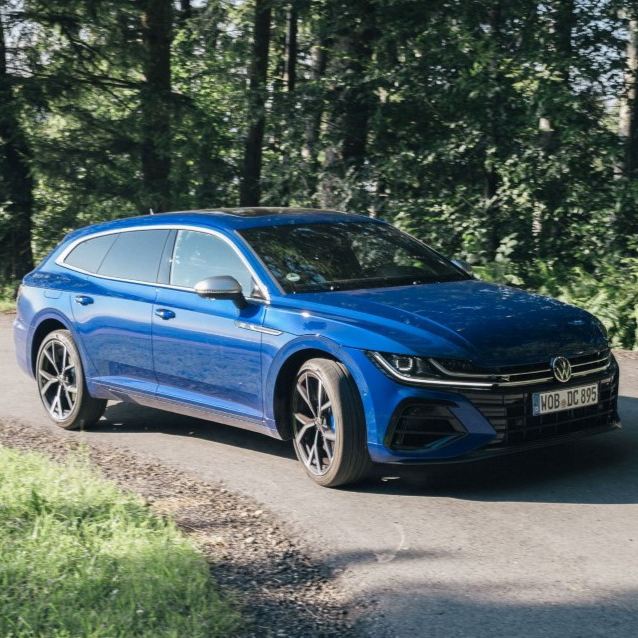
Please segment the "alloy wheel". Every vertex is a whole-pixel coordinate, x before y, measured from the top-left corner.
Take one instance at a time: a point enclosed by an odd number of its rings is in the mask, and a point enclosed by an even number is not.
[[[57,421],[64,421],[74,409],[77,401],[77,385],[76,364],[66,345],[61,340],[53,339],[46,344],[42,351],[38,364],[38,386],[42,400],[51,417]]]
[[[311,371],[306,370],[298,377],[293,396],[292,405],[293,427],[295,442],[302,461],[308,470],[313,474],[319,476],[323,475],[329,470],[333,460],[338,433],[336,429],[331,400],[320,377]]]

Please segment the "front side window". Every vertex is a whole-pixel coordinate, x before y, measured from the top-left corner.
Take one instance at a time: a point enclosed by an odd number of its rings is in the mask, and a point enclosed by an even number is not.
[[[242,235],[256,252],[286,292],[323,291],[409,285],[468,279],[469,275],[462,272],[447,260],[406,234],[388,225],[372,222],[335,222],[327,223],[284,225],[254,228],[241,231]]]
[[[120,233],[102,261],[97,273],[103,276],[134,281],[154,283],[157,281],[158,270],[162,253],[169,231],[165,230],[141,230]]]
[[[200,281],[207,278],[217,276],[232,276],[238,281],[245,296],[252,296],[254,285],[253,279],[250,272],[237,253],[225,240],[208,233],[186,230],[179,230],[177,236],[173,256],[170,278],[170,284],[186,288],[193,288]]]

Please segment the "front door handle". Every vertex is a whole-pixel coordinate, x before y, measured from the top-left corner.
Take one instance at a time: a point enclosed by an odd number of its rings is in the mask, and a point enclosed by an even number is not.
[[[159,317],[164,320],[167,320],[171,319],[175,317],[175,313],[171,310],[162,308],[155,310],[155,315]]]
[[[85,295],[78,295],[76,296],[75,297],[75,302],[79,304],[84,306],[92,304],[94,300],[90,297]]]

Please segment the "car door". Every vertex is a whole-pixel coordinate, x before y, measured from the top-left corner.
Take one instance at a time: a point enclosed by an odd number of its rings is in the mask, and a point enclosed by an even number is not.
[[[73,294],[71,302],[78,337],[91,365],[90,381],[112,389],[124,389],[123,398],[135,398],[128,392],[139,392],[152,396],[157,386],[152,356],[151,319],[157,289],[156,284],[161,255],[170,233],[166,228],[123,231],[90,239],[78,245],[64,260],[65,266],[86,272],[86,285],[81,294]]]
[[[158,382],[158,397],[186,405],[196,406],[250,420],[261,421],[263,414],[261,391],[261,328],[264,316],[264,300],[256,298],[256,284],[252,274],[236,247],[227,238],[212,232],[182,229],[177,233],[166,285],[159,288],[153,315],[153,342],[154,364]],[[208,277],[230,275],[239,282],[245,295],[251,301],[241,310],[230,300],[213,300],[201,297],[194,292],[195,283]]]

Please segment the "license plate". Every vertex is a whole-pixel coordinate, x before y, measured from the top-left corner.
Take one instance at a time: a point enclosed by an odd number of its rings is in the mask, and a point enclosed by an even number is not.
[[[532,394],[533,412],[534,416],[593,405],[598,402],[598,383],[565,389],[536,393]]]

